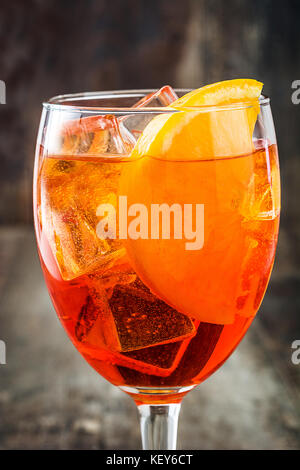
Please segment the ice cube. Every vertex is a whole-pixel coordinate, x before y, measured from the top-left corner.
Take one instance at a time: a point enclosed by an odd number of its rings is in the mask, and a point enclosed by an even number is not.
[[[142,367],[143,363],[149,369],[149,365],[156,368],[154,371],[149,372],[154,375],[168,376],[176,369],[188,345],[192,338],[192,335],[190,338],[172,343],[163,344],[125,353],[123,354],[130,359],[134,359],[140,362]],[[128,371],[121,371],[122,376],[127,379],[128,377]],[[143,372],[148,373],[145,369],[144,365],[144,369],[139,369]]]
[[[156,298],[144,284],[138,279],[134,283],[126,285],[116,285],[112,296],[109,300],[109,304],[115,319],[120,342],[122,347],[122,352],[126,352],[136,350],[155,345],[170,343],[185,339],[195,333],[194,325],[190,318],[178,312],[162,301]]]
[[[182,341],[163,345],[146,348],[128,353],[117,353],[99,346],[95,347],[87,343],[80,344],[80,350],[86,358],[88,362],[98,361],[107,362],[112,365],[117,366],[122,376],[126,378],[126,382],[130,383],[128,378],[133,377],[135,378],[134,384],[136,385],[141,379],[141,374],[143,374],[160,377],[167,377],[175,370],[189,343],[192,337]],[[137,376],[135,371],[140,372]]]
[[[62,144],[59,155],[44,158],[41,174],[41,200],[39,216],[54,256],[57,261],[63,280],[70,280],[89,273],[106,261],[107,256],[111,257],[112,253],[121,248],[121,243],[113,239],[101,239],[97,236],[96,229],[99,219],[97,215],[97,209],[100,204],[112,204],[116,209],[118,184],[120,173],[120,165],[112,159],[111,162],[95,159],[95,156],[128,156],[135,143],[135,139],[120,121],[114,115],[94,116],[66,122],[61,130]]]
[[[149,94],[144,97],[134,104],[132,108],[139,108],[148,106],[151,107],[162,107],[170,105],[173,102],[179,98],[176,93],[171,86],[167,85],[157,91]]]
[[[84,340],[92,345],[103,347],[102,338],[110,335],[114,336],[116,331],[118,339],[111,342],[116,346],[111,349],[123,352],[134,351],[156,345],[165,344],[182,340],[195,334],[194,325],[190,318],[178,312],[157,298],[131,273],[109,273],[101,279],[91,279],[89,288],[90,296],[80,316],[80,325],[87,318],[87,324],[84,335],[76,336],[80,341]],[[105,289],[114,287],[112,295],[108,297]],[[111,332],[105,332],[106,327],[111,328]],[[111,320],[104,323],[103,318]],[[100,338],[97,344],[97,334]]]
[[[75,332],[78,340],[89,344],[89,345],[107,349],[111,351],[120,351],[121,347],[113,315],[109,307],[105,291],[101,291],[98,289],[91,289],[90,294],[87,298],[86,302],[81,311],[79,317]]]
[[[101,239],[97,236],[96,229],[99,220],[96,214],[99,204],[106,203],[116,205],[116,197],[120,168],[117,164],[105,162],[101,163],[95,163],[82,160],[66,160],[48,157],[43,162],[41,181],[41,192],[40,221],[52,251],[64,280],[70,280],[89,273],[99,267],[113,264],[117,260],[125,255],[125,251],[121,246],[120,241],[112,239]]]
[[[65,122],[62,132],[63,141],[61,153],[69,155],[82,154],[111,156],[109,155],[128,155],[131,151],[136,141],[134,137],[118,118],[113,115],[106,115],[104,116],[92,116],[72,121]]]
[[[189,318],[173,309],[163,302],[154,297],[148,289],[137,279],[132,283],[128,273],[126,278],[125,274],[115,287],[111,296],[107,295],[107,291],[101,290],[101,285],[89,289],[90,294],[80,314],[76,328],[76,336],[84,349],[91,357],[102,359],[103,355],[120,366],[132,368],[141,372],[161,376],[167,376],[175,369],[189,342],[196,332],[194,324]]]
[[[208,362],[215,348],[223,330],[223,325],[210,324],[198,321],[194,323],[197,330],[196,335],[189,340],[181,342],[181,349],[179,349],[177,356],[170,369],[159,369],[160,373],[153,374],[149,379],[149,372],[144,371],[144,375],[137,374],[135,368],[123,367],[118,368],[127,385],[152,386],[150,387],[161,386],[162,382],[161,377],[164,377],[163,382],[163,386],[171,386],[179,384],[190,384],[194,378],[198,376]],[[149,349],[153,349],[152,357],[156,359],[162,366],[164,358],[167,362],[169,355],[175,352],[168,350],[163,350],[162,348],[168,348],[177,344],[177,343],[154,347]],[[147,350],[141,350],[137,353],[142,353]],[[156,379],[153,375],[159,376]]]
[[[273,219],[279,215],[280,209],[280,184],[278,166],[278,161],[277,150],[275,146],[269,146],[267,142],[262,139],[258,139],[255,144],[257,150],[253,155],[253,173],[243,200],[241,211],[247,220],[268,220]]]
[[[113,350],[120,351],[121,347],[118,337],[114,318],[109,306],[108,301],[116,284],[122,285],[131,283],[135,281],[136,276],[132,270],[131,266],[127,264],[126,257],[114,260],[114,265],[108,262],[107,266],[101,266],[102,269],[96,273],[86,276],[84,282],[88,289],[89,293],[79,315],[78,321],[75,329],[75,333],[78,340],[82,342],[88,341],[91,345],[95,344],[97,346],[108,347]]]
[[[178,99],[176,92],[168,85],[158,90],[147,95],[141,99],[131,107],[135,108],[148,108],[164,107],[168,106]],[[131,135],[133,135],[137,139],[143,131],[146,126],[155,115],[151,114],[134,114],[123,117],[125,118],[120,118],[122,122],[126,124],[126,128],[129,129]]]
[[[108,349],[98,340],[97,347],[87,342],[80,345],[81,352],[89,358],[93,360],[97,360],[106,361],[117,366],[122,376],[126,378],[127,384],[130,377],[141,379],[140,374],[162,377],[168,377],[176,369],[190,342],[193,336],[190,336],[189,338],[172,343],[163,344],[125,353],[116,352]],[[135,371],[140,372],[137,377]]]

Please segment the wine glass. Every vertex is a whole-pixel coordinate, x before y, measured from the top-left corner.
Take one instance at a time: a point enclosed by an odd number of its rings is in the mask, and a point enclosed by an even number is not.
[[[250,325],[262,301],[273,265],[278,233],[280,205],[280,183],[276,140],[269,99],[261,95],[254,131],[249,132],[249,116],[256,110],[254,103],[234,103],[223,106],[203,106],[178,109],[167,106],[188,91],[165,87],[159,91],[145,90],[87,93],[58,96],[44,103],[37,142],[34,178],[34,209],[35,227],[40,259],[47,287],[59,318],[75,347],[98,373],[132,397],[139,408],[143,449],[176,449],[178,415],[183,397],[220,367],[240,342]]]

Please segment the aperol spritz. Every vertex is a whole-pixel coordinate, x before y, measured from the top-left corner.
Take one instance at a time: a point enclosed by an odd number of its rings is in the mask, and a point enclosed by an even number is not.
[[[271,119],[268,100],[234,99],[196,105],[178,100],[176,93],[168,86],[159,91],[137,98],[135,94],[110,96],[110,100],[132,99],[133,103],[122,110],[118,104],[109,109],[100,104],[93,108],[97,96],[93,98],[89,108],[82,97],[61,98],[45,105],[37,151],[35,179],[35,221],[40,257],[48,289],[59,317],[74,344],[90,365],[108,380],[132,396],[139,406],[179,403],[186,392],[207,378],[226,360],[245,334],[259,307],[265,292],[273,265],[279,225],[280,191],[277,148],[275,138],[265,120]],[[209,108],[220,104],[220,109]]]

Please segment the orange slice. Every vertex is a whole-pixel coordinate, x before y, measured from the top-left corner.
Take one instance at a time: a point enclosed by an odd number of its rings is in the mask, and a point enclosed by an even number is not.
[[[187,94],[173,103],[169,108],[178,111],[173,114],[162,114],[154,118],[144,130],[135,147],[133,154],[154,156],[170,160],[200,159],[221,156],[233,156],[251,152],[253,149],[252,136],[259,109],[258,99],[262,89],[263,84],[252,79],[236,79],[208,85]],[[223,106],[224,108],[212,110],[210,106]],[[230,109],[225,107],[231,105]],[[235,103],[235,108],[231,107]]]
[[[162,114],[156,117],[148,124],[133,150],[131,163],[123,167],[118,194],[127,196],[128,207],[134,204],[144,204],[148,213],[148,237],[129,238],[123,241],[130,260],[142,281],[159,297],[178,311],[201,321],[219,324],[228,324],[234,322],[236,302],[246,240],[243,225],[243,218],[238,209],[248,188],[253,170],[252,157],[246,155],[253,151],[252,136],[259,108],[258,100],[263,85],[253,80],[233,80],[207,86],[191,92],[172,104],[172,109],[179,111],[172,114]],[[166,204],[170,207],[174,203],[180,205],[184,217],[184,204],[204,204],[204,246],[199,250],[186,250],[186,236],[176,239],[171,228],[170,239],[151,238],[151,209],[154,204]],[[223,106],[238,103],[231,108],[216,109],[205,112],[195,107],[212,105]],[[244,154],[246,158],[218,158],[223,157],[236,157]]]

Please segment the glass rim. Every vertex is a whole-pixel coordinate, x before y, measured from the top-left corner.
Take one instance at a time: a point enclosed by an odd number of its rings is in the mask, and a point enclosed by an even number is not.
[[[120,114],[165,114],[184,111],[196,111],[201,112],[244,109],[254,107],[256,102],[251,101],[243,102],[239,102],[223,105],[180,106],[180,108],[170,105],[170,107],[140,107],[142,108],[126,107],[96,106],[87,106],[68,104],[68,102],[79,100],[86,101],[90,100],[116,98],[136,98],[138,100],[150,93],[158,91],[158,89],[130,89],[128,90],[115,90],[107,91],[85,92],[57,95],[42,103],[43,107],[49,110],[58,110],[62,111],[92,114]],[[265,106],[270,104],[270,98],[265,95],[260,95],[259,100],[260,106]],[[175,88],[174,91],[180,93],[188,93],[193,89],[179,88]]]

